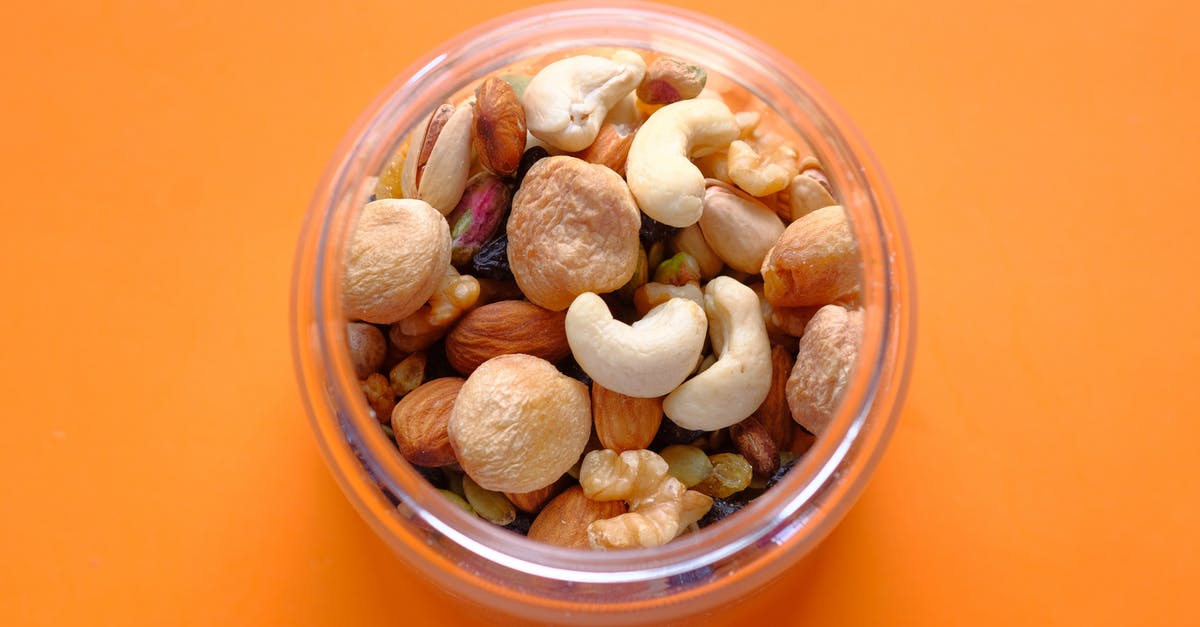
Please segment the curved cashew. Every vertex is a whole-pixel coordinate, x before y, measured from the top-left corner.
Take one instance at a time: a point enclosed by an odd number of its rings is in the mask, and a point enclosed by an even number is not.
[[[593,142],[608,111],[619,103],[638,86],[644,77],[646,64],[639,54],[627,50],[620,50],[610,59],[588,55],[580,55],[566,58],[547,65],[532,78],[525,90],[522,99],[525,108],[527,128],[531,134],[561,150],[571,152],[582,150]]]
[[[706,323],[704,310],[694,302],[683,298],[673,298],[649,311],[646,316],[629,326],[614,319],[604,301],[594,293],[588,292],[576,297],[567,312],[565,323],[567,338],[574,357],[581,367],[593,380],[606,388],[628,396],[646,398],[663,396],[683,382],[697,363],[704,343]]]
[[[686,429],[717,430],[739,422],[753,413],[767,397],[771,383],[772,370],[769,342],[757,297],[752,289],[731,278],[722,276],[712,280],[706,286],[705,299],[714,354],[718,356],[716,363],[677,388],[664,398],[664,412],[676,424]]]
[[[635,136],[626,161],[626,178],[639,207],[650,217],[669,226],[686,227],[695,223],[701,215],[705,183],[703,174],[689,159],[721,150],[738,137],[739,130],[735,117],[723,102],[706,99],[692,99],[669,104],[654,112],[646,121]]]

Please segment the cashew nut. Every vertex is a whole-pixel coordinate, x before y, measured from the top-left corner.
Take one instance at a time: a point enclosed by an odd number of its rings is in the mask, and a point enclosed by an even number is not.
[[[634,138],[626,162],[626,176],[630,189],[643,212],[659,222],[676,227],[687,227],[697,222],[701,214],[705,183],[703,174],[689,159],[722,150],[738,137],[739,129],[734,115],[723,102],[706,99],[692,99],[669,104],[654,112],[642,126]]]
[[[769,342],[757,297],[752,289],[731,278],[720,276],[709,282],[705,290],[705,300],[709,323],[709,336],[717,362],[678,387],[664,399],[664,413],[676,424],[683,428],[713,431],[739,422],[753,413],[765,399],[770,389],[772,370]]]
[[[533,135],[561,150],[571,152],[582,150],[592,143],[608,111],[634,90],[644,77],[646,64],[639,54],[626,50],[620,50],[610,59],[588,55],[579,55],[557,61],[546,66],[531,79],[523,95],[528,130]]]
[[[586,292],[576,297],[568,309],[565,325],[568,342],[578,364],[596,383],[627,396],[646,398],[662,396],[679,386],[692,371],[699,358],[705,337],[706,320],[704,310],[693,301],[683,298],[674,298],[650,310],[645,317],[629,325],[614,319],[604,301],[594,293]],[[758,306],[755,299],[754,310],[757,316]]]

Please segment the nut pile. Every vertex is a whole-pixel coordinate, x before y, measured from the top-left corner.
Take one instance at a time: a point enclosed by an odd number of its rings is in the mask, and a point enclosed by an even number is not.
[[[852,227],[817,159],[786,123],[726,80],[682,59],[625,49],[566,56],[492,76],[428,114],[382,171],[349,243],[343,293],[350,358],[368,405],[403,456],[444,494],[467,511],[536,540],[563,546],[598,549],[657,546],[728,516],[774,485],[825,430],[838,407],[862,339],[861,260]]]

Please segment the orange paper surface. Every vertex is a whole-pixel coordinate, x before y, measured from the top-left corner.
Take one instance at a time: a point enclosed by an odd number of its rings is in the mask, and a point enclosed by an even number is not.
[[[301,406],[289,347],[287,304],[293,248],[310,194],[343,132],[397,71],[464,27],[529,4],[512,0],[446,3],[65,2],[51,0],[0,9],[3,222],[0,233],[2,436],[0,451],[0,623],[7,625],[310,625],[479,624],[480,614],[439,594],[388,551],[352,510],[327,472]],[[854,117],[891,178],[908,224],[919,284],[919,339],[908,402],[890,447],[858,505],[821,547],[779,582],[705,625],[1200,625],[1195,596],[1200,574],[1200,474],[1197,161],[1200,49],[1197,8],[1189,3],[951,2],[704,2],[689,5],[763,38],[811,72]]]

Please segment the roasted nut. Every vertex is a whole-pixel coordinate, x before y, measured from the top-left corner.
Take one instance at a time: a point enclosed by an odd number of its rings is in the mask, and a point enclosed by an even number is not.
[[[683,483],[687,488],[692,488],[705,479],[711,474],[713,466],[707,454],[698,447],[689,445],[669,445],[660,452],[660,456],[669,464],[668,472]]]
[[[816,210],[837,204],[827,187],[828,182],[819,168],[810,168],[793,177],[784,191],[779,194],[777,209],[783,219],[790,223]]]
[[[630,326],[614,319],[604,301],[594,293],[585,293],[576,298],[567,313],[565,327],[571,351],[579,365],[598,384],[626,395],[643,398],[659,397],[676,388],[688,375],[698,360],[703,346],[707,322],[702,308],[690,300],[674,298],[650,311],[645,317]]]
[[[536,356],[551,362],[557,362],[570,354],[565,328],[565,312],[553,312],[528,302],[512,300],[489,304],[472,310],[446,336],[446,355],[453,369],[468,376],[484,362],[498,355],[520,353]]]
[[[558,546],[589,549],[588,534],[589,525],[594,521],[611,518],[624,514],[628,509],[623,501],[600,502],[587,498],[580,486],[576,485],[567,489],[545,505],[532,523],[527,538]]]
[[[540,160],[529,171],[515,196],[508,224],[508,260],[516,281],[531,302],[555,311],[565,309],[577,295],[587,292],[605,293],[618,289],[628,281],[636,268],[640,219],[638,209],[624,181],[612,170],[571,157],[559,156]]]
[[[716,277],[705,286],[705,308],[709,325],[709,340],[718,359],[711,367],[680,385],[664,398],[664,412],[675,423],[685,428],[712,431],[731,425],[751,415],[766,397],[771,383],[770,348],[757,297],[750,288],[728,277]],[[570,335],[570,315],[568,315],[568,335]]]
[[[759,297],[761,310],[768,333],[773,336],[783,335],[797,338],[801,336],[808,322],[820,307],[816,306],[794,307],[781,307],[773,305],[766,299],[763,283],[757,283],[751,287]]]
[[[846,309],[837,305],[828,305],[821,308],[809,323],[800,341],[796,362],[787,383],[787,396],[793,419],[810,432],[819,436],[824,432],[836,411],[856,358],[862,331],[862,311]]]
[[[572,466],[582,453],[591,432],[590,403],[586,386],[558,372],[550,362],[528,355],[500,355],[484,363],[472,373],[460,390],[448,426],[449,438],[459,464],[479,485],[490,490],[519,493],[539,489],[555,481]]]
[[[541,510],[543,506],[567,487],[568,481],[564,475],[553,483],[539,489],[527,492],[517,493],[505,493],[505,495],[516,508],[527,513],[535,514]]]
[[[432,380],[421,385],[401,399],[389,416],[398,448],[402,456],[411,463],[426,467],[440,467],[456,463],[455,453],[448,440],[447,426],[456,398],[464,382],[462,378],[447,377]]]
[[[596,434],[603,447],[617,452],[648,448],[658,430],[662,417],[662,400],[658,398],[634,398],[608,389],[595,382],[591,388],[592,414]]]
[[[704,210],[699,223],[705,241],[717,255],[730,267],[738,271],[758,273],[766,255],[785,230],[784,224],[774,212],[756,199],[742,194],[721,183],[710,183],[705,190]]]
[[[491,240],[507,216],[512,196],[510,188],[502,180],[491,174],[481,172],[469,180],[458,204],[448,217],[452,241],[451,252],[451,263],[456,266],[462,266],[470,262],[486,242]]]
[[[714,469],[706,478],[694,487],[695,490],[712,497],[724,499],[749,487],[753,474],[753,469],[747,460],[740,454],[726,453],[719,453],[709,457]]]
[[[678,480],[668,474],[668,465],[660,456],[649,450],[626,451],[619,454],[607,449],[590,452],[584,459],[580,473],[580,484],[585,495],[592,499],[605,501],[624,500],[629,504],[630,512],[619,516],[592,522],[587,531],[590,547],[604,549],[659,546],[675,538],[685,527],[682,510],[686,487]]]
[[[637,314],[641,317],[645,317],[649,311],[673,298],[683,298],[694,302],[702,308],[704,304],[703,294],[698,283],[693,282],[680,286],[654,282],[644,284],[635,291],[633,301]]]
[[[398,321],[418,310],[438,288],[450,259],[450,235],[445,219],[426,202],[408,199],[384,199],[368,203],[363,209],[349,244],[343,293],[345,313],[348,317],[380,324],[390,324]]]
[[[743,111],[735,114],[735,119],[739,129],[739,139],[746,140],[752,137],[761,120],[761,113],[754,111]]]
[[[671,240],[673,249],[679,252],[685,252],[695,259],[700,269],[701,277],[706,280],[712,279],[719,274],[724,266],[724,262],[713,250],[706,240],[698,223],[679,231]]]
[[[798,169],[794,150],[784,149],[769,157],[762,155],[746,142],[739,139],[729,144],[727,161],[729,177],[737,186],[754,196],[759,197],[765,196],[778,192],[786,187]]]
[[[633,91],[643,78],[647,66],[639,54],[628,50],[620,50],[610,59],[588,55],[574,56],[551,63],[535,74],[527,86],[522,99],[524,104],[529,132],[554,147],[569,152],[582,150],[592,143],[608,111]]]
[[[474,107],[467,103],[455,109],[452,105],[445,104],[438,108],[412,136],[401,180],[404,197],[423,200],[443,215],[447,215],[455,208],[464,190],[470,169],[472,132],[474,113]]]
[[[653,278],[653,282],[678,286],[684,286],[691,283],[698,284],[701,278],[700,269],[695,259],[687,253],[680,252],[659,264],[656,269]]]
[[[503,493],[484,489],[468,476],[463,477],[463,487],[465,499],[476,514],[492,523],[503,526],[512,523],[516,517],[516,509]]]
[[[772,367],[771,384],[766,398],[752,416],[765,430],[778,450],[786,449],[789,445],[795,428],[788,405],[787,392],[787,382],[794,364],[794,360],[788,351],[780,346],[774,346],[771,351],[771,361]]]
[[[684,227],[692,225],[701,217],[705,178],[690,159],[724,149],[737,137],[738,131],[734,116],[722,102],[704,99],[692,99],[669,104],[654,112],[645,122],[635,136],[626,161],[626,179],[639,207],[652,218],[669,226]]]
[[[779,467],[779,449],[768,432],[761,423],[754,418],[750,417],[730,427],[729,434],[739,452],[751,466],[755,475],[762,477],[770,477]]]
[[[788,306],[825,305],[856,295],[861,287],[859,249],[846,215],[841,206],[834,205],[817,210],[790,224],[763,261],[764,295],[773,306]]]
[[[380,423],[386,424],[390,418],[395,402],[395,396],[386,377],[378,373],[371,373],[366,379],[360,382],[360,386],[365,396],[372,413]]]
[[[509,176],[515,173],[525,149],[527,131],[523,105],[516,92],[510,84],[501,78],[491,77],[482,82],[475,91],[476,103],[473,130],[473,146],[482,166],[488,170],[500,176]]]
[[[637,89],[637,97],[644,102],[651,104],[667,104],[696,97],[704,88],[707,77],[705,70],[701,67],[684,62],[676,58],[663,56],[657,59],[648,66],[644,78]]]
[[[427,304],[389,328],[389,341],[402,352],[412,352],[424,350],[443,337],[449,327],[465,312],[474,306],[479,296],[479,282],[469,275],[461,275],[451,266],[446,266],[441,282]]]
[[[398,398],[403,398],[423,383],[425,375],[425,370],[428,360],[425,352],[416,352],[404,358],[393,367],[389,374],[390,385]]]
[[[375,326],[365,323],[349,322],[347,326],[347,339],[351,360],[354,367],[356,376],[360,379],[365,379],[372,373],[377,371],[382,365],[387,353],[387,344],[381,331]]]
[[[580,153],[579,157],[587,162],[605,166],[623,176],[625,172],[625,162],[637,128],[606,122],[601,126],[593,143]]]

